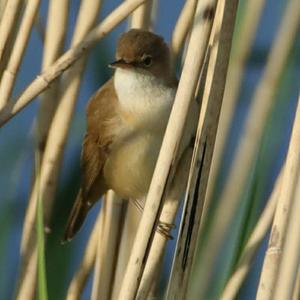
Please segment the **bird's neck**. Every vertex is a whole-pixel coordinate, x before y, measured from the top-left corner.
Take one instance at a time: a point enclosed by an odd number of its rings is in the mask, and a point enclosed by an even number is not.
[[[164,83],[164,81],[150,74],[141,73],[131,70],[117,69],[114,78],[114,84],[120,105],[120,107],[124,114],[124,116],[132,116],[128,120],[136,125],[155,127],[162,127],[166,124],[176,92],[176,88],[168,86]]]

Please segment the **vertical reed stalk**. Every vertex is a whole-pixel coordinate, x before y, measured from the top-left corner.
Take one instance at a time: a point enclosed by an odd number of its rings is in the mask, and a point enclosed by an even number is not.
[[[272,223],[280,191],[282,180],[282,170],[277,179],[274,187],[272,192],[262,213],[244,249],[243,250],[238,263],[234,271],[226,285],[221,297],[221,300],[228,300],[235,299],[240,288],[247,275],[250,270],[252,261],[263,239],[267,233]]]
[[[150,0],[148,1],[135,10],[131,17],[130,22],[130,27],[133,28],[138,28],[148,30],[150,29],[152,25],[151,22],[151,13],[153,4],[153,0]],[[127,1],[129,0],[125,0]]]
[[[113,195],[109,193],[107,193],[104,200],[99,213],[99,217],[101,218],[101,230],[97,234],[97,239],[96,252],[95,254],[96,258],[94,264],[94,271],[93,284],[91,294],[91,300],[95,299],[99,296],[100,290],[100,286],[99,288],[100,282],[101,273],[103,270],[103,265],[106,252],[108,245],[108,234],[107,229],[109,225],[107,221],[108,213],[108,206],[110,206]]]
[[[0,109],[5,106],[12,93],[12,92],[17,74],[26,48],[35,18],[40,4],[40,0],[28,0],[24,14],[17,35],[12,52],[9,59],[8,64],[2,76],[0,86]]]
[[[239,30],[237,32],[237,36],[235,45],[232,50],[229,66],[223,101],[220,116],[215,146],[213,155],[213,159],[209,177],[209,181],[206,196],[204,210],[204,216],[205,216],[207,208],[211,199],[215,188],[218,171],[219,171],[222,157],[229,132],[229,130],[237,102],[240,89],[242,82],[244,70],[257,30],[265,2],[265,0],[254,0],[250,1],[246,1],[245,4],[244,12]]]
[[[299,267],[300,239],[300,228],[299,224],[300,206],[300,93],[298,103],[287,158],[283,176],[283,183],[281,190],[278,207],[277,208],[270,240],[270,245],[273,241],[274,244],[269,246],[267,255],[273,255],[273,264],[277,265],[280,261],[280,265],[276,267],[278,270],[277,280],[274,286],[275,291],[272,299],[277,300],[288,299],[292,299],[294,290],[296,286],[297,275]],[[274,239],[276,230],[276,240]],[[285,228],[282,224],[286,223]],[[282,207],[283,201],[285,205]]]
[[[5,9],[7,1],[8,0],[0,0],[0,23],[3,16]]]
[[[135,237],[137,229],[139,225],[141,214],[137,209],[133,202],[129,200],[130,201],[125,201],[124,205],[127,205],[124,207],[125,215],[126,213],[123,228],[121,235],[118,257],[117,265],[114,278],[114,284],[113,288],[112,299],[117,299],[120,291],[121,285],[131,252]]]
[[[66,300],[80,300],[82,292],[87,281],[87,279],[92,270],[93,267],[96,260],[96,256],[97,248],[98,238],[103,231],[103,220],[104,222],[103,211],[105,210],[101,210],[99,214],[88,242],[85,251],[83,258],[80,265],[71,282],[68,289]]]
[[[19,10],[21,6],[22,1],[20,0],[7,0],[4,12],[3,13],[3,18],[1,19],[0,28],[0,64],[3,57],[4,51],[11,34],[13,34],[15,23],[18,17]]]
[[[183,46],[189,31],[191,28],[194,17],[196,7],[197,3],[197,0],[186,0],[186,2],[178,18],[177,22],[173,31],[171,43],[171,50],[172,58],[174,66],[175,68],[176,61],[179,55],[182,50]]]
[[[30,249],[31,251],[29,256],[29,254],[23,255],[26,257],[24,258],[22,257],[24,268],[21,268],[20,274],[19,277],[15,300],[21,300],[25,299],[28,300],[35,299],[36,284],[37,272],[37,265],[38,257],[37,244],[36,244]]]
[[[293,295],[292,300],[298,300],[300,297],[300,266],[298,269],[298,272],[296,280],[296,284]]]
[[[52,65],[62,52],[64,44],[65,36],[67,30],[67,26],[69,6],[69,0],[51,0],[49,3],[47,24],[45,36],[42,70],[43,71]],[[42,94],[39,113],[37,119],[36,129],[37,133],[37,142],[41,157],[42,157],[45,146],[49,128],[58,103],[59,95],[59,82],[57,80]]]
[[[117,261],[118,251],[122,229],[124,222],[124,200],[118,199],[112,191],[109,191],[105,199],[104,226],[102,234],[99,236],[98,240],[97,255],[95,269],[95,275],[93,283],[92,300],[102,299],[107,300],[111,299],[114,278]]]

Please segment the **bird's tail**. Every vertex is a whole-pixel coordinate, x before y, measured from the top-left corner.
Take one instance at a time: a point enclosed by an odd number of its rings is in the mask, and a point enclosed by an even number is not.
[[[63,239],[62,241],[63,243],[71,241],[72,239],[75,235],[80,229],[85,219],[90,207],[88,204],[83,201],[81,188],[80,190],[75,201],[75,202],[72,208],[66,227]]]

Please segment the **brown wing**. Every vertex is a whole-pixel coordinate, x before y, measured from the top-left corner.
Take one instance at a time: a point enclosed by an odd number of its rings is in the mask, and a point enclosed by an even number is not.
[[[87,133],[85,136],[82,148],[81,159],[81,187],[83,200],[91,207],[101,196],[107,189],[104,181],[102,177],[102,172],[103,166],[105,162],[107,154],[103,147],[99,147],[98,141],[96,137]]]
[[[118,104],[112,78],[107,83],[102,86],[89,102],[87,108],[87,132],[84,139],[81,156],[81,187],[67,223],[64,239],[64,241],[70,241],[80,228],[91,206],[106,192],[107,188],[102,172],[108,153],[109,155],[110,146],[114,139],[114,134],[117,128],[120,124],[120,120],[118,116],[117,105]]]

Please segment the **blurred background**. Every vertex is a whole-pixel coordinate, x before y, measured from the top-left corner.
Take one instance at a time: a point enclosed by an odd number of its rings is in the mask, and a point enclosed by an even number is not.
[[[46,247],[46,262],[49,299],[64,299],[69,283],[80,262],[92,226],[101,204],[95,206],[80,234],[70,243],[65,246],[60,243],[66,219],[78,189],[80,176],[79,167],[79,159],[82,139],[85,131],[85,106],[90,96],[113,74],[107,66],[114,58],[115,47],[118,36],[128,28],[127,22],[123,22],[97,45],[90,53],[73,120],[64,157],[50,230]],[[38,98],[0,130],[0,275],[0,299],[12,299],[19,272],[19,251],[24,217],[31,186],[34,167],[34,148],[35,144],[34,127],[38,104]],[[300,36],[299,32],[276,93],[276,104],[269,119],[249,188],[249,193],[245,193],[243,204],[232,228],[224,254],[219,263],[220,267],[212,291],[211,299],[214,299],[213,291],[224,284],[224,279],[237,258],[232,248],[232,241],[239,240],[239,248],[243,245],[266,201],[272,188],[276,176],[285,158],[300,85]],[[262,73],[273,40],[288,0],[267,0],[253,47],[247,65],[232,125],[214,195],[216,203],[236,147],[253,93]],[[19,74],[14,92],[15,97],[40,73],[43,47],[40,35],[34,27]],[[182,0],[164,0],[158,2],[154,31],[161,35],[169,42],[173,28],[183,4]],[[250,273],[237,299],[254,299],[264,253],[267,243],[267,238],[260,249]],[[79,0],[72,0],[70,5],[66,50],[69,46],[80,2]],[[104,2],[99,21],[117,6],[121,1],[112,0]],[[165,260],[166,271],[170,266],[175,242],[170,240]],[[48,1],[42,1],[40,13],[42,23],[46,25]],[[243,9],[246,0],[240,0],[236,30],[237,33],[244,13]],[[89,282],[81,299],[89,299],[91,284]],[[243,231],[235,229],[243,227]]]

